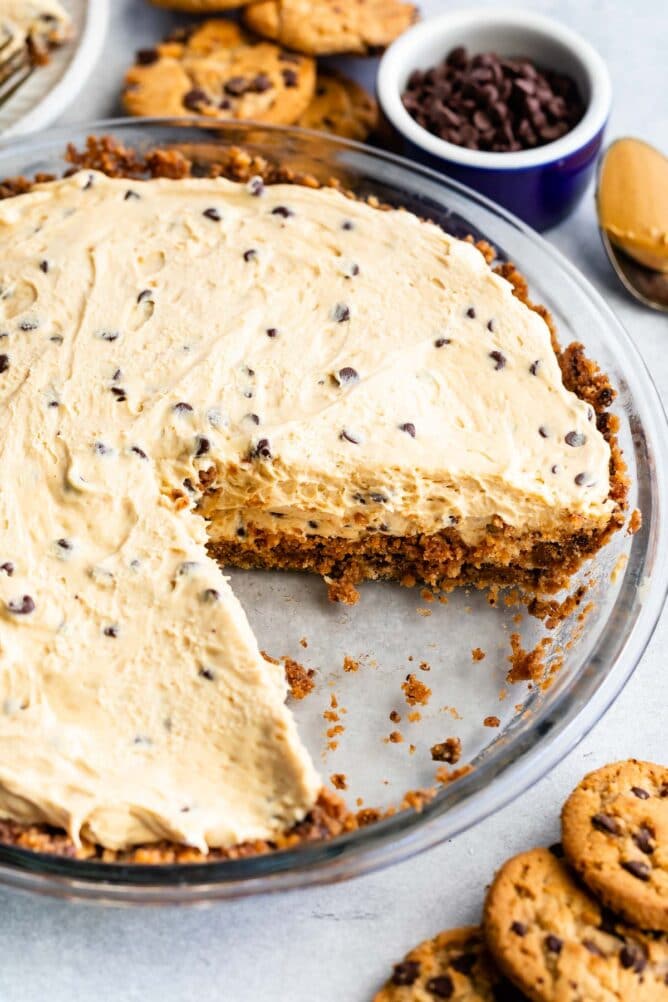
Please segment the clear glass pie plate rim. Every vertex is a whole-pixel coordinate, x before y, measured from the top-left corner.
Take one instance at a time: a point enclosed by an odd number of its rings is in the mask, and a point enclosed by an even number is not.
[[[201,864],[153,865],[102,863],[47,855],[0,844],[0,883],[18,889],[83,900],[140,904],[192,903],[283,890],[346,879],[395,863],[459,834],[510,802],[554,767],[602,717],[637,667],[659,618],[668,587],[668,429],[660,397],[633,342],[600,295],[559,252],[509,213],[454,181],[396,156],[355,143],[301,130],[220,122],[202,127],[200,122],[118,119],[61,129],[0,145],[0,177],[54,168],[69,141],[82,148],[88,135],[111,135],[129,146],[150,147],[180,142],[210,142],[215,135],[228,144],[252,146],[260,139],[278,160],[288,148],[291,154],[316,150],[324,162],[379,179],[418,200],[430,198],[467,207],[470,216],[486,221],[483,234],[494,244],[499,234],[509,234],[525,249],[514,257],[519,270],[532,252],[550,265],[559,281],[559,303],[569,293],[597,314],[614,349],[616,364],[609,371],[624,404],[637,465],[637,501],[643,512],[643,528],[633,539],[622,582],[609,616],[609,624],[584,670],[560,687],[559,682],[526,726],[460,780],[442,790],[419,814],[406,810],[372,825],[329,840],[261,856]]]

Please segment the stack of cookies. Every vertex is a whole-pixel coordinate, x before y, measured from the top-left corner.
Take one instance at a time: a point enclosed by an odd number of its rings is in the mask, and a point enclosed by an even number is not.
[[[379,114],[375,100],[354,81],[329,68],[317,66],[316,57],[348,53],[367,56],[389,44],[416,20],[416,7],[401,0],[211,0],[152,0],[156,5],[196,13],[213,13],[240,7],[243,24],[223,19],[207,20],[178,30],[154,48],[141,50],[125,78],[122,103],[130,114],[141,116],[179,116],[197,114],[216,119],[247,120],[315,129],[362,141],[375,130]]]
[[[631,760],[603,767],[585,777],[566,802],[562,812],[562,844],[548,849],[533,849],[508,860],[497,873],[487,894],[482,926],[447,931],[413,949],[395,968],[389,981],[377,995],[374,1002],[429,1002],[445,998],[457,1002],[614,1002],[668,1002],[668,767]]]

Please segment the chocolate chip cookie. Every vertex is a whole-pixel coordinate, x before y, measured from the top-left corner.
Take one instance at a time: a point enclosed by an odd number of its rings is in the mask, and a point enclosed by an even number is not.
[[[646,934],[622,923],[604,909],[574,878],[565,863],[547,849],[534,849],[510,859],[498,872],[488,893],[484,913],[484,932],[489,949],[501,971],[536,1002],[668,1002],[668,937],[662,933]]]
[[[401,0],[261,0],[245,8],[244,15],[246,24],[257,33],[298,51],[315,55],[342,53],[364,54],[386,47],[415,21],[418,12],[414,6]]]
[[[466,927],[442,932],[433,939],[424,942],[409,952],[403,961],[395,965],[388,981],[376,996],[374,1002],[429,1002],[433,1000],[448,999],[454,1002],[521,1002],[523,997],[498,971],[485,947],[481,931],[478,927]]]
[[[569,797],[562,811],[562,833],[564,849],[569,860],[595,894],[631,922],[644,928],[668,931],[668,767],[634,760],[607,765],[587,775]]]
[[[315,90],[315,63],[310,57],[284,52],[272,43],[255,39],[232,22],[220,19],[207,21],[190,30],[183,30],[155,48],[139,51],[136,64],[126,73],[123,102],[128,113],[139,116],[166,115],[178,116],[196,114],[217,118],[247,119],[278,124],[292,124],[307,108]]]
[[[347,138],[363,141],[375,129],[378,119],[378,110],[376,102],[359,84],[347,77],[334,71],[322,71],[317,74],[315,93],[308,107],[298,119],[296,124],[304,128],[328,132]]]

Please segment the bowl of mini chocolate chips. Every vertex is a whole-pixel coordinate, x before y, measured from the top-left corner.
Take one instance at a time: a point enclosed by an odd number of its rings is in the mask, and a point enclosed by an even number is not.
[[[559,222],[572,211],[593,177],[611,104],[611,82],[603,60],[586,40],[557,21],[525,10],[476,8],[463,11],[454,11],[423,21],[401,36],[385,53],[378,72],[378,96],[385,115],[402,140],[407,154],[493,199],[540,231]]]

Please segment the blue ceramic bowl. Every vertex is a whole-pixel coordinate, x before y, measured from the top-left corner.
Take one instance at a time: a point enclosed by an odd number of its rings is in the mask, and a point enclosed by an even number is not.
[[[540,231],[556,224],[573,210],[593,177],[611,104],[611,83],[605,64],[593,48],[577,34],[552,19],[520,9],[476,8],[446,13],[420,23],[399,38],[386,52],[380,64],[377,85],[379,101],[386,117],[402,139],[407,155],[473,188],[502,205]],[[562,138],[538,148],[508,154],[471,150],[444,141],[421,127],[404,108],[401,98],[412,70],[425,70],[441,62],[449,51],[462,44],[471,52],[495,51],[505,57],[526,57],[545,68],[567,73],[576,81],[587,110],[579,124]]]

